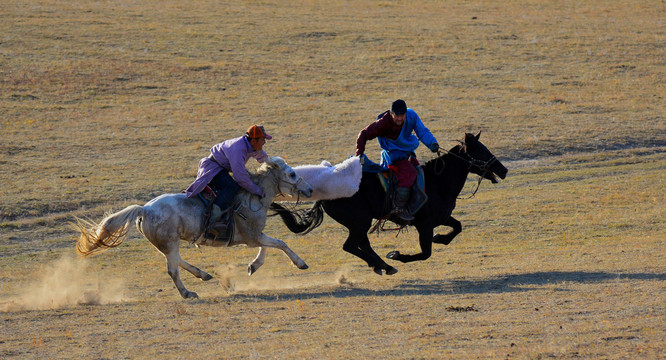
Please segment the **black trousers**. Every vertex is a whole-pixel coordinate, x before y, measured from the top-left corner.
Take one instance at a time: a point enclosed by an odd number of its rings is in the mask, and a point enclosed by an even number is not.
[[[238,184],[229,173],[229,172],[222,170],[207,184],[216,192],[217,196],[215,203],[219,206],[222,211],[232,206],[234,198],[240,188]]]

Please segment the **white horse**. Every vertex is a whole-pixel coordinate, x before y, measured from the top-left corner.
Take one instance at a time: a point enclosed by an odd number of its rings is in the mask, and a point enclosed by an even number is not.
[[[242,189],[235,198],[241,205],[234,215],[235,226],[233,237],[228,244],[206,240],[202,237],[204,230],[203,218],[206,209],[202,201],[196,197],[188,198],[183,194],[164,194],[150,201],[143,206],[132,205],[120,211],[105,217],[99,224],[78,219],[76,227],[82,233],[76,245],[77,253],[86,256],[99,253],[109,248],[120,245],[126,237],[132,222],[136,221],[137,228],[166,258],[168,273],[183,298],[198,298],[197,294],[186,289],[179,276],[179,266],[204,281],[212,279],[211,275],[184,261],[179,254],[180,239],[205,246],[227,246],[244,245],[260,248],[258,255],[247,267],[250,276],[264,263],[267,247],[274,247],[283,251],[299,269],[308,269],[307,264],[281,240],[267,236],[262,232],[265,227],[268,209],[275,196],[283,193],[293,196],[300,194],[309,197],[313,191],[310,185],[301,178],[282,158],[272,157],[258,169],[256,174],[251,175],[253,181],[262,188],[266,196],[262,199]]]

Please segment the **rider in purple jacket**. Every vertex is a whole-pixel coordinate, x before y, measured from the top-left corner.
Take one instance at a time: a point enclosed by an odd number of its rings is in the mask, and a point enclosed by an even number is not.
[[[200,193],[208,185],[218,194],[215,203],[223,212],[231,207],[235,195],[240,187],[260,197],[264,196],[263,190],[252,182],[245,166],[246,162],[252,157],[260,163],[266,162],[268,156],[262,149],[266,141],[273,138],[265,132],[263,126],[253,125],[248,130],[245,135],[216,144],[210,150],[210,156],[200,159],[197,178],[186,190],[187,197],[193,197]],[[217,234],[223,232],[228,225],[227,221],[217,221],[210,226]]]

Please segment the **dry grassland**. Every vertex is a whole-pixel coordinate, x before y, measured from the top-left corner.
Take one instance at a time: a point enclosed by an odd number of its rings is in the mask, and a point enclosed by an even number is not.
[[[0,358],[332,358],[573,358],[666,359],[666,184],[666,6],[663,1],[295,1],[69,1],[0,2],[0,340]],[[485,182],[475,198],[460,201],[454,215],[463,222],[463,234],[448,246],[435,246],[432,258],[422,263],[397,264],[398,275],[379,277],[341,248],[347,233],[330,219],[306,237],[293,236],[275,218],[265,232],[283,239],[311,266],[306,272],[291,267],[286,257],[272,250],[260,271],[248,279],[244,268],[256,253],[255,249],[198,249],[184,243],[182,257],[216,276],[205,284],[183,273],[185,284],[202,299],[182,301],[166,272],[163,258],[134,230],[122,246],[91,259],[74,257],[74,233],[67,223],[78,215],[98,220],[104,213],[185,188],[195,177],[197,162],[215,142],[239,135],[252,123],[262,123],[275,138],[267,144],[268,153],[285,157],[291,165],[341,161],[353,153],[356,133],[399,96],[415,109],[446,149],[467,131],[483,131],[481,139],[510,170],[507,179],[496,186]],[[378,253],[418,251],[416,232],[385,234],[370,239]],[[367,154],[378,154],[374,143]]]

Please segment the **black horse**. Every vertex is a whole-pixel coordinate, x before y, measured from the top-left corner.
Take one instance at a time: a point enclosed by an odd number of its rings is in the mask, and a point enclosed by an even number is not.
[[[456,204],[456,199],[462,190],[470,171],[497,184],[497,177],[504,179],[508,170],[479,140],[480,133],[475,135],[467,133],[459,146],[455,146],[447,153],[429,161],[423,166],[427,201],[415,215],[415,219],[410,223],[418,230],[421,253],[410,255],[394,251],[388,253],[387,258],[400,261],[404,263],[428,259],[431,255],[432,243],[449,244],[462,230],[461,222],[451,216]],[[368,236],[368,232],[374,219],[382,219],[387,213],[385,202],[385,192],[376,173],[368,173],[364,171],[358,192],[351,197],[332,200],[324,200],[316,202],[313,207],[306,212],[305,216],[298,216],[276,203],[272,204],[272,209],[276,211],[291,231],[297,233],[306,233],[321,224],[324,211],[330,216],[349,230],[349,234],[343,246],[344,250],[363,259],[378,274],[382,275],[382,270],[390,276],[398,271],[381,259],[371,247]],[[446,234],[433,236],[434,228],[441,225],[451,227],[452,231]]]

